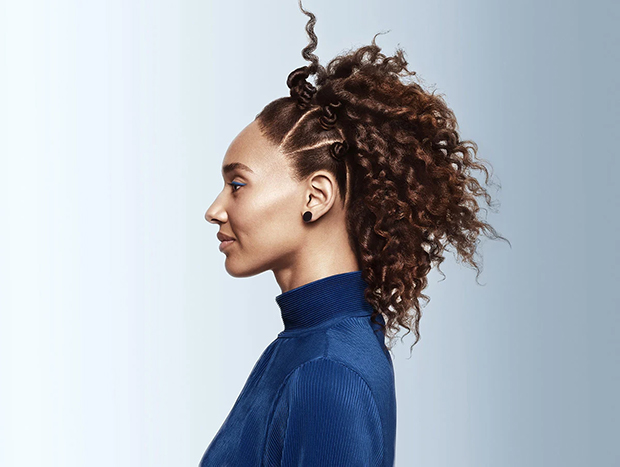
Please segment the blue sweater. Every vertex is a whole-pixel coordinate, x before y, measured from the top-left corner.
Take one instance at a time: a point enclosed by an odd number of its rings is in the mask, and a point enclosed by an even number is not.
[[[260,356],[232,409],[202,457],[199,467],[320,466],[394,466],[396,421],[396,404],[393,365],[378,325],[370,321],[372,306],[363,298],[366,285],[359,270],[322,278],[278,295],[275,299],[281,311],[284,329]]]

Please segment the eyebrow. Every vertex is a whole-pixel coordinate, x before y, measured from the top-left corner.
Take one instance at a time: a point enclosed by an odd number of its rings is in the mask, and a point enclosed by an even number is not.
[[[222,167],[222,173],[224,174],[228,174],[228,173],[238,169],[239,170],[248,171],[246,172],[254,173],[252,169],[251,169],[246,165],[242,163],[238,162],[234,162],[226,165]]]

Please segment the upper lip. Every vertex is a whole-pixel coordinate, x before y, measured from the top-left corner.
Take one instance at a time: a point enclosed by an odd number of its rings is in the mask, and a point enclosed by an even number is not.
[[[220,232],[218,232],[217,235],[217,237],[221,242],[231,240],[235,240],[235,239]]]

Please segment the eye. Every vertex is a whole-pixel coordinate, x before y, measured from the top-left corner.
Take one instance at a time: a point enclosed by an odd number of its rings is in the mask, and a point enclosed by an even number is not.
[[[234,192],[239,191],[235,188],[238,188],[242,186],[245,186],[245,184],[241,184],[237,182],[227,183],[233,187],[232,191]]]

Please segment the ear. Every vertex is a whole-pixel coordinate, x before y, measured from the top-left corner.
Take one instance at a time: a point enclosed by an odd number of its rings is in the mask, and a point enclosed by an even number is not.
[[[306,200],[303,209],[313,212],[312,222],[319,218],[331,209],[335,202],[338,195],[337,183],[334,175],[326,171],[317,171],[308,178],[308,187],[306,191]]]

